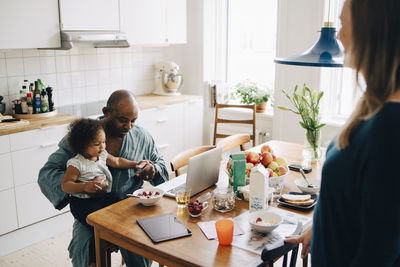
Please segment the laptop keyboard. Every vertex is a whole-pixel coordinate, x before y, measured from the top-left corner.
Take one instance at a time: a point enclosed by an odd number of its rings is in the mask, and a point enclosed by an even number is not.
[[[167,191],[169,193],[174,194],[175,192],[176,191],[181,189],[185,189],[186,188],[186,184],[182,184],[178,186]]]

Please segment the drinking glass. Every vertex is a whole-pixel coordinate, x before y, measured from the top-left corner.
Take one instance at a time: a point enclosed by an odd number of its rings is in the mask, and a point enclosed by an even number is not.
[[[185,188],[179,188],[175,190],[175,198],[179,209],[180,208],[185,208],[187,205],[190,199],[191,188],[187,188],[189,187]]]
[[[218,220],[216,223],[216,229],[218,240],[220,245],[229,246],[232,242],[233,239],[234,223],[232,220],[222,219],[224,220]]]
[[[269,187],[272,188],[272,193],[270,206],[277,206],[278,204],[278,200],[281,196],[284,183],[283,180],[283,178],[279,177],[273,177],[269,178]]]

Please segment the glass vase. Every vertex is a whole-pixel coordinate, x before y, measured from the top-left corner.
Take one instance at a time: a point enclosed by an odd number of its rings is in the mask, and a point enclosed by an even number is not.
[[[318,162],[321,158],[321,133],[320,129],[316,130],[306,130],[304,140],[304,145],[302,154],[303,156],[303,161],[305,162],[309,162],[313,163]]]

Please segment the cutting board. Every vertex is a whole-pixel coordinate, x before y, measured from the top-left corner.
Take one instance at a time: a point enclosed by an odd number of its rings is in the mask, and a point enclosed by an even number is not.
[[[16,128],[26,125],[28,125],[30,122],[27,120],[21,119],[20,121],[6,122],[0,122],[0,128],[1,130],[5,129],[9,129]]]

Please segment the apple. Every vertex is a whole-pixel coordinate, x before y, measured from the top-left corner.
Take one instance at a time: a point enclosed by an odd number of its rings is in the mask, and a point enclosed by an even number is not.
[[[287,167],[287,163],[285,159],[281,157],[275,157],[277,158],[273,161],[277,162],[278,165],[281,166]]]
[[[276,158],[276,157],[273,153],[272,155],[273,159],[274,162]]]
[[[251,170],[254,166],[254,164],[252,163],[246,163],[246,170]]]
[[[275,162],[274,161],[272,162],[268,165],[268,168],[272,169],[273,171],[277,171],[275,170],[280,166]]]
[[[267,169],[269,173],[269,177],[272,177],[274,172],[273,171],[272,169],[268,168]]]
[[[278,174],[281,176],[286,174],[287,173],[287,169],[283,166],[279,166],[278,169]]]
[[[273,153],[273,152],[272,148],[268,145],[263,145],[261,148],[261,153],[268,152]]]
[[[274,171],[272,177],[278,177],[279,175],[275,172]]]
[[[259,163],[259,161],[260,157],[258,153],[254,152],[249,152],[248,155],[247,153],[246,162],[255,164],[255,165]]]
[[[265,152],[261,154],[261,162],[266,168],[273,160],[272,154],[268,152]]]

